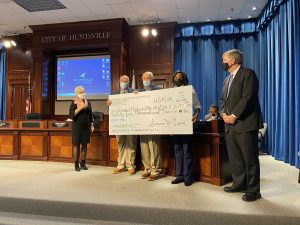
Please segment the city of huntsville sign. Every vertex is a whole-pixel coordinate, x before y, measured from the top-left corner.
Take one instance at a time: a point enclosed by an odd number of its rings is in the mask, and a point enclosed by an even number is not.
[[[41,38],[41,42],[44,43],[53,43],[57,42],[74,41],[86,40],[103,39],[107,39],[112,37],[112,36],[111,32],[90,32],[88,33],[72,34],[54,35],[44,36]]]

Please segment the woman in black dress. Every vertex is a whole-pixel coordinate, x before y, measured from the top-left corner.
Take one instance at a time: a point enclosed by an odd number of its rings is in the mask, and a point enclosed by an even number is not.
[[[70,106],[69,113],[69,118],[73,120],[72,125],[72,135],[73,155],[75,163],[75,171],[80,171],[80,169],[87,170],[86,163],[85,163],[87,151],[87,144],[90,143],[90,132],[93,132],[94,129],[93,122],[91,103],[85,99],[85,94],[83,86],[78,86],[75,89],[76,98],[72,102]],[[81,161],[79,166],[80,150],[80,143],[81,145]]]

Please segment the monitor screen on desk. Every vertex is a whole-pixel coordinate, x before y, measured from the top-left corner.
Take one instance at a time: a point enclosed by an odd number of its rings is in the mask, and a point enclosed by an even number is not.
[[[86,55],[84,56],[58,56],[56,62],[56,92],[57,100],[72,100],[75,96],[74,91],[75,87],[79,86],[83,86],[87,95],[87,99],[94,100],[106,99],[110,93],[111,68],[111,64],[110,55]]]

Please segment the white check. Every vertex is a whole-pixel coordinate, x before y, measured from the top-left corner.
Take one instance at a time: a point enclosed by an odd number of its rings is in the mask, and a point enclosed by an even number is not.
[[[134,135],[155,134],[193,134],[192,112],[192,86],[183,86],[181,87],[157,90],[153,91],[140,92],[136,94],[131,93],[127,94],[110,95],[109,98],[113,102],[109,108],[109,135],[129,135],[136,134]]]

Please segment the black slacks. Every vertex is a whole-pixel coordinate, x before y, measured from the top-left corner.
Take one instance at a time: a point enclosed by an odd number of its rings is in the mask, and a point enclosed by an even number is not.
[[[241,133],[229,130],[226,134],[226,143],[228,152],[229,160],[232,172],[233,181],[233,185],[237,187],[242,189],[246,189],[250,193],[260,193],[260,167],[258,155],[259,155],[258,146],[258,131],[254,131]]]
[[[184,179],[184,181],[188,182],[193,180],[193,167],[192,146],[192,136],[190,135],[173,135],[172,138],[174,146],[174,152],[176,160],[176,178],[180,179]]]

